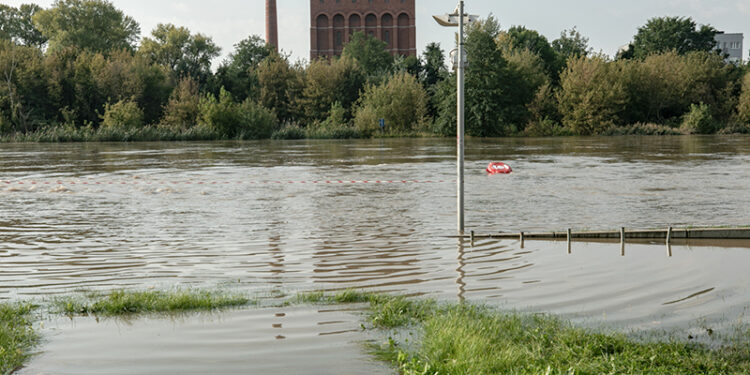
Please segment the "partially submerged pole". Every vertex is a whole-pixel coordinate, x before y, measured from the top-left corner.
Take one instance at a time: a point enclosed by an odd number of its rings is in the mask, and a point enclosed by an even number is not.
[[[458,135],[457,144],[458,152],[457,181],[457,198],[458,220],[458,228],[459,236],[463,234],[465,229],[464,208],[464,132],[465,122],[464,105],[465,101],[464,94],[464,74],[465,70],[464,57],[464,1],[459,1],[459,26],[458,58],[457,71],[457,131]]]
[[[621,240],[621,256],[625,257],[625,246],[626,240],[625,229],[626,228],[622,227],[620,232]]]
[[[666,244],[669,245],[671,244],[671,240],[673,228],[670,225],[667,230],[666,240]]]
[[[568,254],[572,254],[572,229],[569,228],[567,231],[567,248]]]

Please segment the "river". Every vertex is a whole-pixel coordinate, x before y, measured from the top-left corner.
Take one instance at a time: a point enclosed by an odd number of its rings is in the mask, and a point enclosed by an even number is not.
[[[354,141],[286,141],[203,143],[69,144],[0,144],[0,300],[42,298],[84,290],[107,290],[116,288],[225,287],[261,294],[271,291],[334,290],[352,287],[452,300],[463,299],[514,309],[551,312],[575,320],[633,330],[670,329],[698,325],[729,326],[742,321],[750,305],[750,244],[740,242],[674,243],[671,258],[662,243],[628,243],[626,255],[621,257],[619,243],[574,243],[571,255],[561,242],[477,241],[473,247],[446,237],[456,234],[455,141],[443,139],[386,139]],[[750,137],[745,136],[469,139],[466,154],[466,227],[479,233],[514,231],[750,225]],[[512,175],[490,177],[483,171],[490,161],[504,161],[514,168]]]

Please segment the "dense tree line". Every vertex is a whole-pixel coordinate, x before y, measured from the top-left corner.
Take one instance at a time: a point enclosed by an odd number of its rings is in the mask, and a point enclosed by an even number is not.
[[[161,24],[142,40],[138,23],[105,0],[57,0],[48,10],[35,5],[0,6],[0,134],[10,138],[47,140],[106,139],[333,138],[409,135],[451,135],[455,133],[455,74],[445,67],[444,52],[437,43],[429,45],[420,58],[390,56],[384,43],[361,33],[353,34],[341,57],[317,60],[307,63],[290,61],[253,35],[241,41],[215,71],[211,63],[222,51],[209,37],[172,24]],[[518,26],[503,30],[493,17],[468,27],[466,43],[470,61],[466,79],[467,134],[474,136],[623,134],[628,133],[683,133],[746,132],[750,126],[750,75],[746,66],[729,65],[714,49],[715,29],[684,18],[656,18],[638,30],[632,43],[614,59],[592,52],[587,39],[575,29],[567,30],[551,42],[536,31]]]

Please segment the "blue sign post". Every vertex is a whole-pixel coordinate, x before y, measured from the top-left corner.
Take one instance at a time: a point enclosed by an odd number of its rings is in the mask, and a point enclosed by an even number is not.
[[[381,129],[381,131],[384,131],[385,129],[386,124],[385,119],[380,119],[379,121],[379,125]]]

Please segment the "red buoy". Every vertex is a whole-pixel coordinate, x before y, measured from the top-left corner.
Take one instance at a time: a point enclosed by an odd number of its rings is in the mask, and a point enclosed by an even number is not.
[[[494,162],[489,164],[486,170],[488,174],[508,174],[512,173],[512,168],[508,165],[504,163],[500,162]]]

